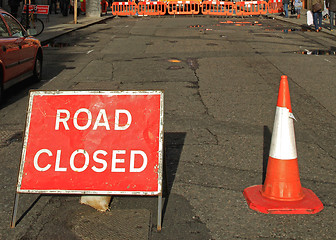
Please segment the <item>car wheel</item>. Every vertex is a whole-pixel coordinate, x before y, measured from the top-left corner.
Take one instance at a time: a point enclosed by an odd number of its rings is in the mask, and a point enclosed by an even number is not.
[[[35,62],[33,75],[33,79],[36,83],[37,82],[41,81],[42,73],[42,58],[40,54],[36,57]]]

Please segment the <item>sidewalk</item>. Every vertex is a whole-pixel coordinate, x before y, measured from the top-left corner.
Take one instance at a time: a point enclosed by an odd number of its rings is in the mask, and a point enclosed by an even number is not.
[[[77,18],[77,24],[74,24],[74,14],[69,14],[68,16],[64,16],[61,14],[50,14],[48,19],[42,19],[45,25],[44,31],[37,37],[41,42],[42,46],[52,39],[57,37],[68,33],[91,25],[105,20],[114,17],[111,13],[106,14],[101,17],[87,17],[84,15],[79,15]]]
[[[269,17],[273,17],[275,19],[294,24],[304,27],[307,29],[311,28],[313,32],[314,30],[314,25],[308,26],[307,23],[307,9],[302,9],[301,11],[301,15],[300,19],[295,18],[298,16],[296,14],[292,15],[291,15],[289,10],[289,17],[287,18],[283,17],[285,16],[280,14],[281,13],[274,14],[270,14],[266,15]],[[334,31],[330,31],[329,28],[330,24],[330,20],[328,19],[322,21],[322,28],[321,32],[327,33],[332,35],[336,36],[336,28]]]

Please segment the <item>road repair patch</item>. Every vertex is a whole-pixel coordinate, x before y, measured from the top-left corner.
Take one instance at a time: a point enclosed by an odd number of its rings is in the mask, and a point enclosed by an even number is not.
[[[37,201],[36,205],[47,203],[42,212],[36,213],[34,223],[27,225],[27,221],[32,221],[27,218],[23,218],[21,223],[17,225],[17,228],[26,228],[24,235],[19,239],[79,239],[83,240],[100,239],[111,239],[115,240],[134,239],[149,239],[151,226],[151,210],[142,208],[128,209],[113,209],[103,213],[85,205],[80,205],[78,196],[63,195],[61,196],[51,196],[44,195]],[[27,195],[21,198],[26,199]],[[29,215],[34,215],[31,211]]]
[[[149,239],[150,219],[150,211],[145,209],[124,209],[122,210],[112,210],[108,212],[101,214],[81,215],[78,220],[74,225],[74,231],[77,236],[84,240],[97,239],[112,239],[116,240],[131,239]]]

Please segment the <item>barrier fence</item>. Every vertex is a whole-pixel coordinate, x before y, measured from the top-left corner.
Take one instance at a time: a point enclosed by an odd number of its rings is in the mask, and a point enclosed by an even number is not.
[[[138,6],[136,3],[132,2],[114,2],[111,7],[112,9],[112,14],[118,16],[132,16],[137,14]]]
[[[200,13],[200,3],[195,1],[179,1],[175,2],[169,2],[167,3],[168,7],[168,14],[173,15],[181,14],[182,15],[196,15]]]
[[[202,3],[202,14],[204,15],[208,15],[227,16],[233,16],[236,12],[235,4],[233,2],[215,1],[207,1]]]
[[[134,2],[114,2],[111,7],[112,9],[112,14],[118,16],[131,16],[135,15],[142,16],[161,16],[167,13],[170,15],[195,15],[200,14],[218,16],[242,16],[265,15],[268,13],[279,13],[283,12],[282,0],[269,0],[269,2],[263,1],[248,1],[236,2],[214,1],[205,1],[201,2],[197,1],[189,1],[183,0],[181,1],[168,1],[170,2],[156,1],[152,2],[146,1],[140,2],[137,4]]]
[[[167,6],[166,3],[162,2],[139,2],[138,7],[138,15],[141,16],[153,16],[165,15]]]
[[[237,2],[236,5],[237,12],[236,15],[239,16],[246,16],[259,15],[263,15],[267,14],[267,2],[265,1],[250,1],[246,2]]]
[[[283,11],[283,7],[282,0],[269,0],[268,7],[269,8],[268,12],[271,13],[282,13]]]

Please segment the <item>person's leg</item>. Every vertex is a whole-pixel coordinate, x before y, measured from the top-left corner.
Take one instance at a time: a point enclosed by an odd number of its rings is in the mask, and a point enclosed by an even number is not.
[[[331,11],[329,11],[330,23],[330,30],[332,31],[334,27],[334,19],[335,13]]]
[[[51,0],[53,1],[54,13],[57,14],[57,1],[55,0]]]
[[[316,31],[318,31],[318,13],[317,12],[313,12],[313,21],[315,28]]]
[[[300,10],[302,9],[298,8],[296,9],[297,15],[298,20],[300,17]]]
[[[63,1],[63,5],[62,12],[63,16],[68,16],[69,1],[70,0],[61,0]]]
[[[50,11],[48,12],[52,13],[52,11],[55,11],[56,12],[55,0],[51,0],[50,5],[50,10],[49,8]]]
[[[322,12],[319,12],[318,14],[319,24],[318,22],[319,26],[318,25],[320,31],[322,28]]]
[[[284,4],[285,17],[288,18],[288,4]]]

